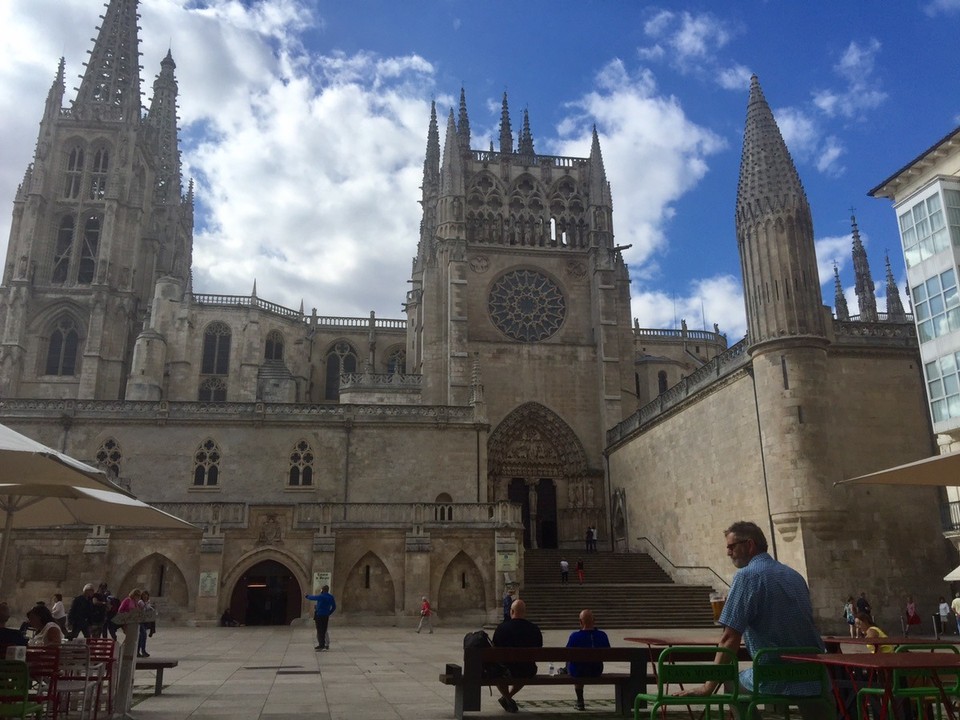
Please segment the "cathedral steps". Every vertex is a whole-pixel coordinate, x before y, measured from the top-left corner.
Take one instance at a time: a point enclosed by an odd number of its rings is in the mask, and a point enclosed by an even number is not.
[[[524,582],[519,594],[527,602],[527,617],[546,629],[575,628],[580,610],[590,607],[596,615],[598,627],[606,628],[673,628],[714,627],[709,599],[710,587],[675,584],[650,556],[645,554],[604,552],[577,554],[556,550],[527,550],[524,556]],[[570,581],[561,585],[559,563],[562,557],[570,563]],[[575,567],[578,558],[583,558],[585,567],[584,585],[578,585]]]

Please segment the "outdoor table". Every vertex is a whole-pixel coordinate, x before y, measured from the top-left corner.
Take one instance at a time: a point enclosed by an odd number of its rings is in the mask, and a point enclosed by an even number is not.
[[[953,653],[908,653],[827,653],[814,655],[794,654],[785,654],[780,657],[785,660],[816,663],[831,667],[839,667],[845,670],[856,694],[857,684],[853,671],[858,669],[868,672],[868,681],[876,677],[882,684],[884,691],[881,702],[880,720],[884,720],[888,714],[893,697],[893,675],[895,670],[923,670],[930,671],[933,682],[939,688],[948,717],[952,720],[956,720],[956,716],[936,672],[943,670],[960,673],[960,655]],[[838,707],[842,710],[844,717],[849,720],[850,716],[847,712],[835,682],[833,688]],[[890,644],[890,638],[884,638],[880,644]],[[873,644],[877,644],[877,638],[871,638]]]
[[[960,645],[960,637],[933,639],[929,637],[920,637],[890,636],[883,638],[853,638],[841,636],[822,636],[822,640],[828,653],[841,653],[840,645],[844,644],[853,645],[890,645],[894,647],[903,646],[935,644],[948,645]]]

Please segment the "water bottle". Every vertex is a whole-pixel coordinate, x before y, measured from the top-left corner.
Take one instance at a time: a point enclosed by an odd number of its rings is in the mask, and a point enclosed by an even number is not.
[[[548,669],[548,673],[551,677],[552,676],[556,675],[556,669],[552,661],[549,665]]]

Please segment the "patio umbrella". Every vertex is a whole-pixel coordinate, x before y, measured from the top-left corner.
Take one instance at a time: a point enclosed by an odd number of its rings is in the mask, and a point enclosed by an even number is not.
[[[0,585],[1,587],[13,529],[38,528],[77,525],[101,525],[123,527],[171,528],[197,530],[195,526],[137,500],[132,494],[109,481],[103,472],[0,425],[0,510],[4,515],[3,537],[0,546]]]

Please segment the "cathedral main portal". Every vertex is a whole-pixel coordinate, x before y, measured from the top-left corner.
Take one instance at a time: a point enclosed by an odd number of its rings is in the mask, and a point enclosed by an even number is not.
[[[488,496],[493,500],[507,500],[521,505],[524,528],[524,546],[528,548],[553,548],[571,545],[580,541],[582,531],[593,518],[584,514],[583,487],[589,482],[586,459],[582,444],[573,431],[556,413],[537,403],[526,403],[510,413],[491,434],[488,444]]]
[[[293,620],[300,617],[302,592],[300,585],[292,571],[282,564],[273,560],[265,560],[253,566],[239,578],[235,585],[231,596],[230,611],[233,616],[246,625],[287,625]]]

